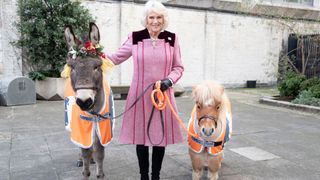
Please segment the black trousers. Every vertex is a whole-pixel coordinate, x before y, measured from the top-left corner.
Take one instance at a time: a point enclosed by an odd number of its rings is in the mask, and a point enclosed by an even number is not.
[[[137,145],[136,147],[136,151],[138,159],[141,177],[141,180],[149,180],[149,147],[147,146],[141,145]],[[164,155],[165,153],[165,147],[152,146],[152,172],[151,174],[152,180],[159,180],[160,178],[160,172]]]

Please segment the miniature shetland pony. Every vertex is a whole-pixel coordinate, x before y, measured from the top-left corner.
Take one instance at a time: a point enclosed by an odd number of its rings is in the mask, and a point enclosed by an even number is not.
[[[232,123],[231,104],[224,90],[223,86],[215,82],[210,81],[206,81],[194,88],[192,93],[195,104],[191,114],[188,127],[189,133],[188,137],[189,151],[193,169],[192,176],[192,180],[199,180],[201,177],[203,172],[204,166],[208,166],[208,179],[213,180],[218,179],[218,170],[220,169],[223,156],[223,150],[224,144],[230,139],[232,132]],[[197,138],[193,136],[189,134],[196,134]]]

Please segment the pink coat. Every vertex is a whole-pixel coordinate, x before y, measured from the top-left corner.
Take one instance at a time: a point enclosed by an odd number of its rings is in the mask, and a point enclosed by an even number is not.
[[[112,60],[114,64],[118,65],[126,60],[131,56],[133,57],[134,65],[134,72],[126,103],[126,109],[130,107],[136,99],[144,90],[150,84],[165,78],[171,78],[174,84],[180,79],[184,70],[181,60],[180,48],[178,40],[175,34],[167,31],[160,32],[159,39],[154,42],[151,40],[147,29],[130,34],[124,44],[115,53],[106,55]],[[160,146],[165,146],[169,144],[173,144],[182,142],[183,138],[181,133],[179,124],[168,106],[163,110],[164,130],[163,134],[159,110],[155,109],[148,134],[147,128],[152,108],[152,104],[150,98],[152,88],[150,88],[143,97],[137,102],[135,106],[124,115],[120,135],[120,142],[126,144],[142,144],[147,146],[151,146],[155,145]],[[166,92],[167,92],[174,107],[177,111],[173,89],[169,88]]]

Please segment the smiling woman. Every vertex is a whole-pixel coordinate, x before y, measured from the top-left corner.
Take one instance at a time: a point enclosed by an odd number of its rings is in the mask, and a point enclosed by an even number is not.
[[[159,34],[161,31],[163,27],[164,21],[164,19],[162,15],[154,12],[150,12],[147,18],[147,25],[146,25],[150,35],[150,37],[152,41],[152,45],[155,46],[156,41],[158,38]]]
[[[108,58],[116,65],[120,64],[132,56],[134,65],[134,72],[127,99],[126,110],[120,134],[120,142],[126,144],[135,144],[140,169],[141,179],[149,179],[149,146],[152,146],[152,179],[159,179],[162,162],[165,151],[165,147],[169,144],[175,144],[183,141],[178,122],[171,112],[169,106],[163,110],[155,110],[150,99],[152,89],[148,87],[161,79],[161,90],[167,92],[176,112],[176,107],[172,85],[176,83],[181,77],[184,70],[181,59],[179,42],[176,34],[165,30],[168,25],[168,16],[167,9],[159,2],[152,0],[146,3],[141,21],[145,29],[133,32],[129,34],[128,38],[118,50],[117,52],[107,54]],[[141,93],[145,93],[134,106],[129,109]]]

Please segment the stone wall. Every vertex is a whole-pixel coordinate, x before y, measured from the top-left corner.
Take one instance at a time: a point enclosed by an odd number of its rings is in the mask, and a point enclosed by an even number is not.
[[[19,19],[16,14],[16,0],[1,0],[0,3],[0,90],[6,86],[10,80],[14,77],[23,75],[22,73],[21,51],[17,48],[11,44],[19,38],[18,33],[14,25],[14,22]]]

